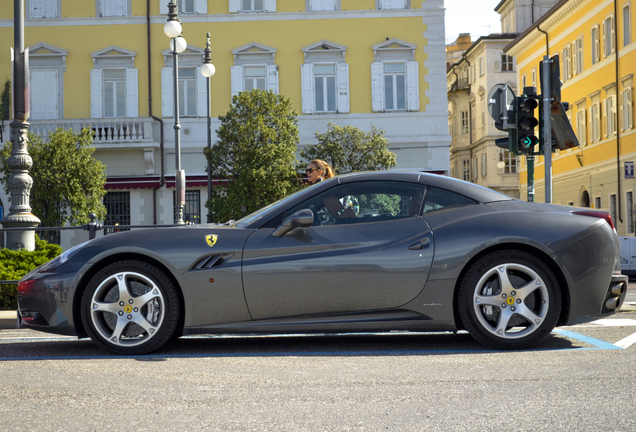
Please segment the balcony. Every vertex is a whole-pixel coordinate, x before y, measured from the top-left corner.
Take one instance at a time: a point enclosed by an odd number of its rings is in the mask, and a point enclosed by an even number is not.
[[[144,146],[155,142],[153,134],[153,119],[149,117],[129,118],[95,119],[88,118],[80,119],[34,120],[29,120],[29,132],[41,136],[44,141],[50,134],[59,128],[70,129],[77,133],[86,128],[92,129],[94,138],[93,145],[97,148]],[[10,137],[10,121],[5,121],[2,127],[2,142],[8,141]]]
[[[467,78],[460,78],[460,79],[452,83],[448,90],[448,93],[452,93],[461,91],[465,91],[469,89],[469,83]]]

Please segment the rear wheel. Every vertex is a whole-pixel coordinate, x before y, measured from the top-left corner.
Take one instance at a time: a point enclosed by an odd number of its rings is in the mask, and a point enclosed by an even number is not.
[[[100,270],[90,281],[82,297],[81,309],[83,323],[88,334],[97,345],[116,354],[138,355],[153,351],[164,345],[174,335],[179,319],[179,300],[176,289],[170,279],[158,268],[145,262],[132,260],[114,263]]]
[[[529,253],[512,250],[505,250],[489,254],[480,259],[472,265],[462,280],[458,294],[458,308],[462,322],[471,335],[479,342],[489,347],[499,349],[524,349],[537,344],[546,338],[555,326],[559,316],[561,307],[561,292],[555,275],[543,261]]]

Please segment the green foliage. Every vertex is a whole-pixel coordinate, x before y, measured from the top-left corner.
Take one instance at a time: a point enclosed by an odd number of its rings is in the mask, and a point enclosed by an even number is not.
[[[92,156],[95,150],[92,146],[92,130],[84,129],[78,135],[72,131],[59,128],[49,136],[48,141],[43,141],[39,135],[29,134],[28,151],[33,160],[33,165],[28,174],[33,178],[33,185],[30,196],[30,202],[33,214],[40,219],[42,227],[63,226],[68,222],[72,225],[88,224],[90,212],[94,212],[101,221],[107,212],[101,201],[105,193],[104,186],[106,179],[105,166]],[[8,194],[9,192],[7,181],[12,172],[6,162],[11,154],[12,147],[10,143],[5,143],[2,153],[5,162],[1,171],[3,176],[0,180]]]
[[[400,196],[395,195],[377,194],[372,194],[368,195],[364,195],[360,197],[359,202],[360,208],[362,213],[372,213],[397,215],[400,211],[400,204],[401,200]]]
[[[59,245],[50,244],[43,240],[41,240],[36,236],[36,247],[34,251],[2,249],[0,249],[0,280],[18,280],[31,271],[49,261],[59,255],[62,251]],[[10,285],[0,285],[0,310],[13,310],[17,308],[17,285]]]
[[[297,124],[297,113],[293,108],[289,99],[269,91],[253,90],[242,92],[233,98],[230,110],[225,116],[220,116],[221,125],[217,132],[219,140],[211,149],[205,149],[205,154],[211,165],[211,175],[228,182],[213,188],[211,200],[205,203],[215,221],[220,222],[239,219],[245,215],[299,190],[300,184],[295,168],[296,163],[295,154],[299,140],[299,134]]]
[[[385,132],[373,126],[371,132],[365,132],[353,126],[339,126],[329,123],[327,132],[323,134],[314,132],[319,144],[313,145],[308,145],[299,153],[306,163],[317,158],[325,161],[339,174],[362,171],[370,171],[383,170],[395,167],[397,163],[395,154],[388,149],[389,143],[384,136]]]
[[[0,120],[4,121],[10,119],[10,100],[11,96],[10,93],[11,87],[11,83],[8,78],[5,82],[3,91],[0,94]]]

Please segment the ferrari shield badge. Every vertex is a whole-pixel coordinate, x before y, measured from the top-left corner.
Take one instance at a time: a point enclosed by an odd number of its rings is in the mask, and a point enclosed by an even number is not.
[[[216,244],[218,236],[214,234],[209,234],[211,235],[206,235],[206,241],[209,246],[212,247]]]

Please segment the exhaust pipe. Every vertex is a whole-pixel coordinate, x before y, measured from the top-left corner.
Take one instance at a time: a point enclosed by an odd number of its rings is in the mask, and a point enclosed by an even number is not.
[[[612,294],[617,296],[621,296],[623,293],[625,288],[625,284],[621,282],[612,286],[611,291]]]
[[[608,299],[605,305],[606,308],[611,310],[615,310],[619,308],[620,304],[620,298],[618,297],[614,298],[612,298]]]

